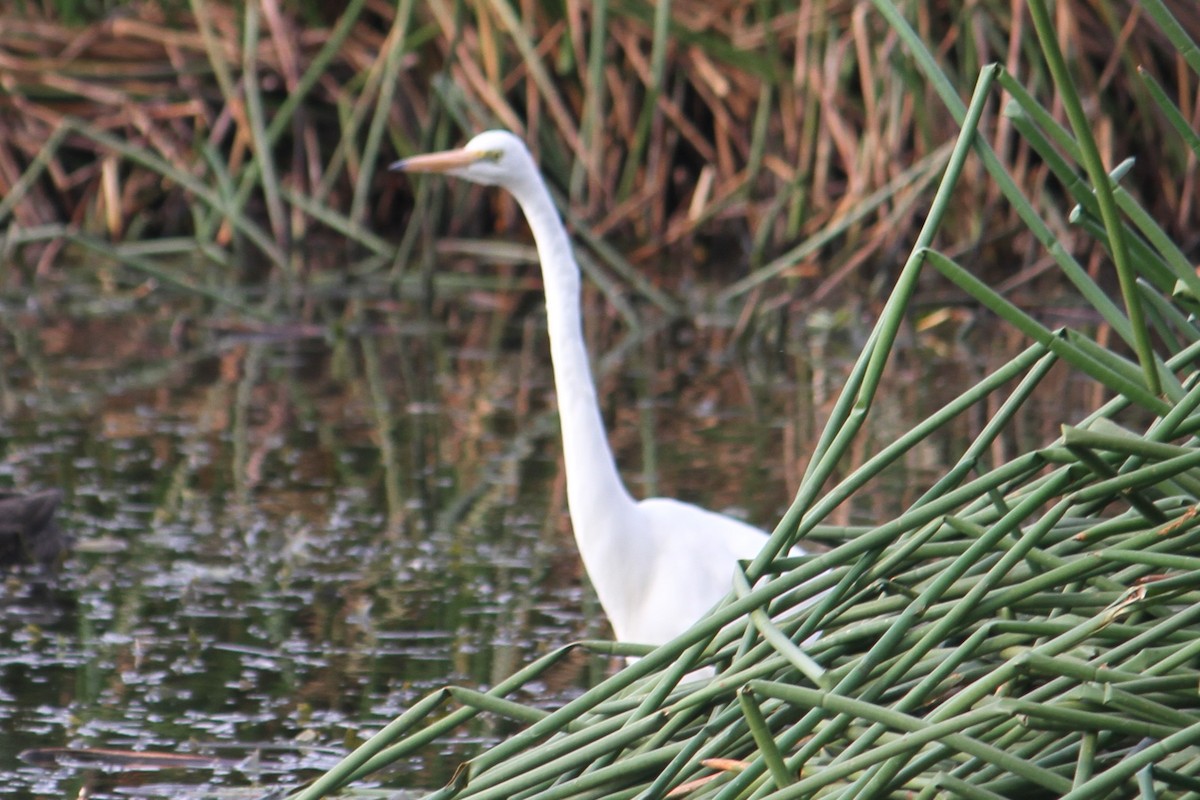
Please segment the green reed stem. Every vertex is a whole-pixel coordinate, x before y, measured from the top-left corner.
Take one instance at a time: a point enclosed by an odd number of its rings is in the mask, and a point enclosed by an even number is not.
[[[1124,230],[1102,160],[1091,131],[1091,127],[1057,42],[1057,35],[1043,0],[1029,0],[1028,5],[1044,55],[1079,145],[1083,162],[1092,184],[1108,236],[1108,243],[1113,258],[1133,333],[1135,349],[1143,371],[1146,387],[1152,395],[1160,392],[1159,377],[1139,295],[1136,289],[1134,269],[1130,263]]]

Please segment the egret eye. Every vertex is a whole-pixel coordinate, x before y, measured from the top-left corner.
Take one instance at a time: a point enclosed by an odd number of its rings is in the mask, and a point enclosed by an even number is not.
[[[495,163],[499,163],[503,157],[503,151],[498,149],[481,151],[479,154],[479,160],[485,160]]]

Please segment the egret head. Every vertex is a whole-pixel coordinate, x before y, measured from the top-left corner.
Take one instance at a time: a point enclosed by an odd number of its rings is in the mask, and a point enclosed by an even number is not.
[[[532,157],[522,140],[510,132],[502,130],[492,130],[478,134],[460,149],[414,156],[393,163],[389,169],[406,172],[443,173],[484,185],[494,185],[516,190],[529,180],[536,180],[537,172]]]

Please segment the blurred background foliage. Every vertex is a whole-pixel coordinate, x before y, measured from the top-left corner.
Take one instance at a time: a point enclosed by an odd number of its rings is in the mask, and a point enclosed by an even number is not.
[[[278,269],[293,276],[327,244],[339,252],[386,254],[405,229],[472,237],[521,224],[510,201],[497,196],[492,214],[459,213],[440,187],[425,195],[384,170],[393,157],[456,144],[484,127],[510,127],[528,140],[591,248],[601,236],[616,244],[621,257],[665,284],[701,272],[734,284],[724,299],[787,287],[776,302],[813,304],[846,291],[884,297],[892,270],[911,244],[957,127],[932,89],[908,62],[896,37],[866,3],[851,0],[612,2],[504,0],[350,1],[336,14],[313,2],[57,2],[10,3],[0,17],[0,220],[8,252],[20,252],[24,268],[0,273],[0,286],[48,274],[58,252],[85,237],[119,243],[162,237],[189,238],[210,260],[229,265],[231,251],[265,258],[237,259],[239,279],[260,279]],[[1087,109],[1108,166],[1134,155],[1137,163],[1123,183],[1194,258],[1200,225],[1195,156],[1165,126],[1132,65],[1153,77],[1195,125],[1200,119],[1197,86],[1159,32],[1130,0],[1056,3],[1056,29],[1083,97],[1101,98]],[[966,97],[982,65],[999,61],[1036,95],[1054,93],[1021,2],[898,2]],[[960,180],[961,202],[942,227],[942,245],[996,272],[1009,293],[1039,289],[1051,263],[981,171]],[[1103,251],[1063,217],[1064,190],[1010,126],[997,96],[980,128],[1012,165],[1014,176],[1064,244],[1095,270]],[[1188,0],[1172,0],[1176,16],[1200,38],[1200,23]]]

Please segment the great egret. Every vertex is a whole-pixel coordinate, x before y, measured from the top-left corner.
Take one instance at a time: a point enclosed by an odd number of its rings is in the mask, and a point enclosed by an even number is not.
[[[766,533],[738,520],[672,499],[656,498],[634,501],[622,482],[604,428],[583,334],[580,300],[580,271],[564,226],[530,152],[517,136],[497,129],[476,135],[461,149],[416,156],[396,162],[391,169],[413,173],[443,173],[480,184],[503,187],[516,198],[534,235],[543,276],[550,347],[563,442],[570,518],[584,566],[619,642],[662,644],[686,630],[731,590],[736,560],[754,558],[766,541]]]

